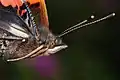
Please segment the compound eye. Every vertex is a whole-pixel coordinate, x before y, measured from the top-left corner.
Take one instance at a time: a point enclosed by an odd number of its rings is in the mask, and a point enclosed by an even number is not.
[[[62,44],[62,40],[60,39],[56,39],[55,42],[56,45],[61,45]]]
[[[53,42],[57,43],[59,41],[57,39]]]

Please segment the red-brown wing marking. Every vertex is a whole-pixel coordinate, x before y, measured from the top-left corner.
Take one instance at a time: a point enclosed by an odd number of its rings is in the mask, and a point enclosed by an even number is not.
[[[10,5],[12,5],[12,7],[15,7],[16,5],[14,1],[15,0],[0,0],[1,4],[5,6],[6,7]]]
[[[39,6],[40,12],[40,21],[41,25],[46,26],[44,27],[49,27],[49,24],[47,11],[46,7],[45,0],[26,0],[29,4],[30,2],[30,6],[31,5],[38,3],[41,5]],[[0,0],[0,2],[2,5],[6,7],[11,5],[12,7],[16,7],[17,5],[18,9],[17,12],[19,15],[20,6],[22,6],[23,2],[22,4],[22,0]]]

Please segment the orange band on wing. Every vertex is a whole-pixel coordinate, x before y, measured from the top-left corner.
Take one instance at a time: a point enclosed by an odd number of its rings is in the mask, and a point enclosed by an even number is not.
[[[14,3],[14,0],[0,0],[1,4],[5,6],[13,5],[11,6],[14,7],[17,5]]]
[[[40,21],[41,19],[40,23],[44,26],[47,27],[49,27],[49,24],[47,11],[46,7],[45,0],[27,0],[30,4],[34,4],[39,2],[40,4]]]
[[[21,6],[22,4],[21,0],[0,0],[0,1],[2,5],[7,6],[11,5],[12,7]]]
[[[49,27],[49,24],[47,11],[46,7],[45,0],[39,0],[40,2],[40,12],[41,20],[41,24],[42,24],[47,27]]]

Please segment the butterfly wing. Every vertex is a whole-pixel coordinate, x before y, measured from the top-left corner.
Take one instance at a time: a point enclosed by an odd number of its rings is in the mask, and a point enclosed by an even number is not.
[[[47,11],[46,7],[45,0],[36,0],[39,1],[40,7],[39,5],[40,13],[40,22],[43,26],[48,27],[49,27],[49,24]],[[33,0],[33,1],[34,1],[35,0]]]
[[[0,9],[0,29],[4,30],[10,33],[15,36],[24,38],[28,38],[30,33],[31,33],[29,29],[22,19],[18,16],[17,15],[10,12],[6,11],[2,9]]]
[[[34,5],[36,8],[37,8],[40,13],[39,12],[40,18],[40,24],[44,26],[44,27],[48,27],[49,25],[48,16],[46,7],[45,0],[25,0],[24,1],[28,1],[27,2],[29,5],[31,9]],[[21,10],[21,6],[23,6],[23,1],[24,0],[0,0],[0,2],[3,6],[7,7],[8,6],[17,7],[17,13],[20,15],[24,13],[24,10],[20,11]],[[37,6],[36,7],[36,5],[37,5]]]
[[[29,48],[26,46],[30,46],[30,43],[29,45],[25,45],[29,43],[26,42],[26,43],[21,40],[25,39],[25,40],[27,39],[28,41],[28,37],[29,39],[31,35],[32,35],[28,27],[22,18],[17,15],[8,11],[7,11],[4,9],[0,9],[0,52],[1,56],[3,53],[4,57],[5,58],[9,59],[12,58],[10,59],[18,58],[24,56],[30,52],[37,47],[35,45],[35,48],[33,47],[34,48],[28,51],[27,49]],[[22,52],[25,51],[27,52]]]

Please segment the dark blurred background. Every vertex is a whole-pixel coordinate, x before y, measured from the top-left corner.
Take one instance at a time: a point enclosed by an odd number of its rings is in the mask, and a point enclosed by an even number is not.
[[[16,62],[9,63],[5,62],[1,59],[0,62],[0,80],[120,80],[120,29],[120,25],[119,21],[120,15],[120,1],[114,0],[46,0],[47,7],[49,16],[50,28],[51,29],[53,33],[58,34],[60,33],[67,28],[74,25],[79,22],[83,20],[88,19],[91,15],[95,15],[95,19],[97,19],[107,15],[115,11],[116,15],[117,16],[108,19],[106,20],[90,26],[82,28],[71,33],[63,37],[63,41],[69,46],[68,48],[48,57],[41,57],[31,60],[24,60]]]

